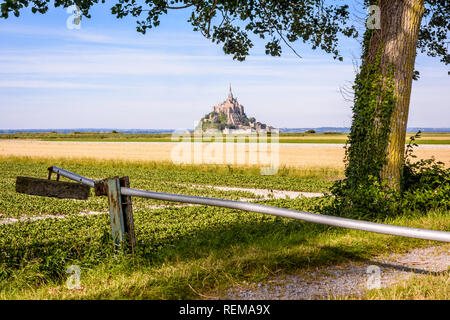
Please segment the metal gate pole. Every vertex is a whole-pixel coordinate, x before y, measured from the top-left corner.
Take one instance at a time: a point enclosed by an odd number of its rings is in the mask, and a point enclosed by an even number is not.
[[[329,216],[320,214],[275,207],[260,204],[221,199],[165,193],[134,189],[124,186],[118,189],[117,193],[131,197],[139,197],[169,201],[222,207],[249,211],[306,221],[310,222],[338,227],[399,236],[437,241],[450,242],[450,232],[399,226],[352,219],[334,216]],[[103,184],[65,170],[54,166],[49,168],[49,170],[67,178],[95,188],[96,195],[105,195]]]

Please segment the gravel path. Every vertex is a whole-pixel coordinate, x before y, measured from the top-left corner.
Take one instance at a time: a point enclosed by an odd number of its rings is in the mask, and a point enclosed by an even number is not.
[[[366,262],[352,262],[340,265],[320,268],[294,275],[277,276],[263,283],[230,288],[222,296],[226,299],[241,299],[245,300],[264,299],[284,300],[309,299],[323,299],[351,295],[360,296],[364,294],[367,289],[377,288],[389,286],[399,281],[418,274],[426,274],[447,271],[450,266],[450,246],[445,246],[432,247],[415,249],[405,254],[393,254],[385,258],[378,257]]]

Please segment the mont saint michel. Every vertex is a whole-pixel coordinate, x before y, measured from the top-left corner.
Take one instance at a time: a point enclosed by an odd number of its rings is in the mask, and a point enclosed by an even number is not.
[[[240,133],[238,132],[248,133],[255,131],[258,133],[262,133],[271,132],[275,130],[272,126],[259,122],[253,117],[248,118],[244,110],[244,106],[238,102],[237,98],[233,96],[232,90],[230,84],[228,95],[225,101],[212,107],[212,111],[204,116],[199,123],[204,131],[211,130],[219,130],[226,134],[231,132]]]

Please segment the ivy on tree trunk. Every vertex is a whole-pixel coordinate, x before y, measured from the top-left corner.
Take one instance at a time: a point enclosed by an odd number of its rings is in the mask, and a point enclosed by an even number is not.
[[[367,176],[373,176],[387,182],[388,186],[396,189],[400,187],[401,174],[404,161],[405,139],[411,91],[418,38],[421,21],[424,11],[424,0],[378,0],[367,4],[379,5],[381,16],[379,29],[368,29],[365,34],[363,46],[362,66],[359,74],[357,75],[354,88],[355,92],[354,113],[352,126],[347,149],[347,163],[346,174],[349,187],[355,187],[367,180]]]

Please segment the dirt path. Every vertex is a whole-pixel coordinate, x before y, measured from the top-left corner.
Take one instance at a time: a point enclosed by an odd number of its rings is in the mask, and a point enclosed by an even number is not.
[[[319,268],[294,275],[277,276],[263,283],[232,288],[219,295],[226,299],[242,299],[246,300],[263,299],[287,300],[304,299],[324,299],[349,295],[362,296],[368,288],[387,287],[401,280],[409,278],[414,275],[435,273],[447,271],[450,266],[450,247],[446,245],[414,249],[404,254],[393,254],[385,258],[380,257],[359,263],[355,262],[334,266]]]
[[[300,197],[319,197],[325,195],[322,193],[304,192],[283,190],[265,189],[244,188],[240,187],[228,187],[209,185],[193,185],[181,184],[179,185],[187,186],[200,189],[205,188],[209,188],[217,190],[228,191],[241,191],[250,192],[256,195],[261,197],[261,199],[294,199]]]

